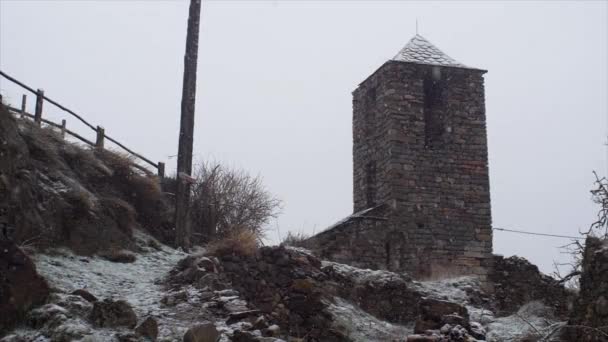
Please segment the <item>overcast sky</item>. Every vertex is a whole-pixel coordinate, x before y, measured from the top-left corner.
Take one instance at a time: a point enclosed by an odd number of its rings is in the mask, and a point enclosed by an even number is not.
[[[267,236],[273,241],[288,231],[317,232],[352,212],[351,93],[359,83],[405,45],[414,34],[417,17],[420,33],[453,58],[467,65],[490,70],[485,76],[492,203],[494,226],[573,236],[592,222],[596,209],[588,194],[593,182],[593,169],[606,175],[608,120],[608,7],[606,1],[513,3],[492,2],[334,1],[204,1],[199,56],[197,105],[194,148],[197,161],[212,158],[262,175],[269,189],[284,201],[284,211]],[[45,89],[46,95],[84,115],[89,120],[105,127],[107,133],[148,157],[175,167],[180,102],[188,2],[184,1],[45,1],[0,0],[0,69],[33,87]],[[495,253],[524,256],[549,273],[553,260],[566,260],[557,248],[569,240],[494,232]],[[1,78],[0,91],[11,103],[19,103],[22,92]],[[94,137],[74,120],[49,107],[51,119],[68,118],[68,126]]]

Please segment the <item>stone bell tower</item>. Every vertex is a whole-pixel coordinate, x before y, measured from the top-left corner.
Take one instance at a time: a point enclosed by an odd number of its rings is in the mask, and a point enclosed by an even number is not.
[[[385,63],[359,85],[353,93],[353,144],[354,214],[337,224],[309,239],[308,246],[324,257],[357,266],[408,272],[418,278],[467,274],[486,275],[491,267],[492,238],[483,75],[486,71],[466,66],[449,57],[420,35],[415,35],[397,55]]]

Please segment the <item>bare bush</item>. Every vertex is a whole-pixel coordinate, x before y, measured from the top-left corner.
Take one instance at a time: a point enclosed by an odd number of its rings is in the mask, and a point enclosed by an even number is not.
[[[195,173],[195,182],[192,187],[190,215],[192,220],[193,241],[205,242],[215,238],[225,237],[238,230],[248,230],[254,233],[259,239],[264,235],[265,226],[271,218],[275,218],[279,213],[281,206],[281,202],[265,189],[259,176],[253,177],[243,170],[226,167],[216,162],[209,162],[199,165]]]
[[[586,235],[595,235],[599,237],[608,238],[608,179],[605,177],[600,178],[594,171],[594,173],[596,180],[594,183],[595,187],[591,192],[593,202],[598,204],[600,207],[598,211],[597,218],[595,222],[591,224],[589,231]]]
[[[596,221],[591,224],[588,230],[581,233],[584,237],[593,236],[603,238],[608,238],[608,179],[605,177],[599,177],[595,171],[593,173],[595,177],[594,187],[590,192],[592,196],[592,201],[599,205]],[[578,288],[578,283],[581,273],[581,268],[585,247],[579,240],[574,240],[567,245],[561,247],[563,253],[572,255],[572,261],[565,264],[554,264],[555,270],[552,275],[568,287],[574,289]],[[562,275],[559,270],[559,266],[569,266],[569,271],[566,275]]]

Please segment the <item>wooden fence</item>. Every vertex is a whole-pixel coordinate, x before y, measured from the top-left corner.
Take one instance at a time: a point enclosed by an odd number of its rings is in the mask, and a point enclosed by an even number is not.
[[[93,125],[88,122],[81,116],[69,109],[45,96],[42,89],[35,90],[5,73],[0,70],[0,76],[18,85],[36,96],[36,101],[34,114],[28,113],[26,110],[27,95],[22,95],[21,108],[17,108],[10,106],[6,106],[10,111],[21,118],[31,118],[39,126],[43,123],[59,129],[63,137],[67,134],[89,145],[100,149],[104,149],[106,140],[110,141],[134,157],[148,164],[154,168],[161,179],[165,176],[165,164],[162,162],[155,163],[130,149],[115,139],[107,135],[103,127]],[[73,116],[95,132],[96,135],[95,142],[85,138],[81,135],[67,129],[67,123],[65,119],[59,124],[43,118],[43,114],[44,100]],[[138,168],[149,173],[148,169],[134,162],[133,166]],[[0,94],[0,103],[2,98]]]

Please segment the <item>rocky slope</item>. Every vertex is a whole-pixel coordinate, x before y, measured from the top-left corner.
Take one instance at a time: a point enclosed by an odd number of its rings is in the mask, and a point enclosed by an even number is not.
[[[98,256],[79,256],[66,249],[58,249],[46,254],[35,254],[33,258],[39,274],[48,280],[52,293],[45,304],[28,312],[17,329],[4,336],[0,341],[138,341],[151,340],[166,341],[197,340],[184,338],[186,334],[216,335],[222,341],[520,341],[539,330],[548,329],[559,322],[552,309],[539,302],[528,303],[511,316],[497,317],[491,309],[491,298],[483,293],[478,278],[465,277],[428,282],[413,281],[406,276],[386,271],[367,270],[317,259],[306,250],[286,247],[262,247],[252,255],[231,254],[211,256],[201,252],[188,255],[161,244],[149,247],[150,236],[138,230],[134,238],[140,249],[132,263],[117,263]]]

